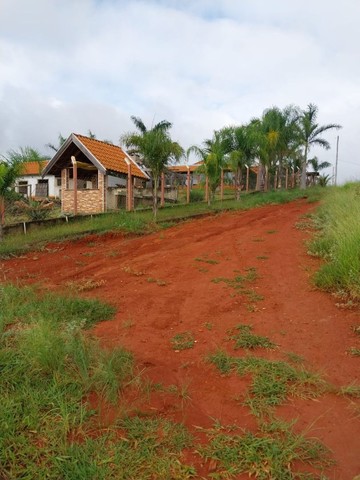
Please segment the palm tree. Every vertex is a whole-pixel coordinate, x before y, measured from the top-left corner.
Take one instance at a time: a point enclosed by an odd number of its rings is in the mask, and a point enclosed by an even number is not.
[[[58,144],[57,146],[51,143],[47,143],[46,146],[47,147],[56,152],[60,149],[63,144],[65,143],[66,139],[67,138],[63,137],[61,133],[59,133],[58,138]]]
[[[210,194],[208,197],[208,204],[210,205],[211,201],[215,196],[215,192],[220,183],[221,177],[221,171],[226,163],[226,156],[230,151],[230,146],[228,137],[224,136],[223,132],[219,131],[214,131],[213,137],[204,141],[202,147],[197,146],[193,146],[188,149],[188,153],[192,152],[204,163],[196,170],[200,173],[205,174],[208,179]]]
[[[326,161],[320,162],[316,156],[311,159],[308,160],[307,164],[311,166],[314,172],[317,173],[321,170],[331,167],[332,164],[331,163]]]
[[[278,187],[282,186],[281,180],[284,166],[288,164],[294,157],[298,148],[297,131],[297,124],[299,117],[299,108],[289,105],[282,110],[277,107],[273,107],[264,111],[260,124],[260,129],[263,137],[260,141],[260,153],[259,157],[262,162],[273,174],[278,173]]]
[[[120,139],[120,142],[131,149],[131,153],[135,153],[141,157],[146,167],[151,170],[153,181],[153,211],[155,220],[157,215],[157,205],[158,187],[160,176],[164,171],[166,166],[172,161],[178,161],[183,154],[183,150],[177,142],[172,141],[169,131],[172,126],[170,122],[163,120],[150,129],[148,129],[140,118],[133,116],[131,118],[138,131],[123,134]]]
[[[227,127],[221,131],[224,137],[228,139],[230,146],[230,152],[227,156],[227,165],[235,174],[235,195],[236,201],[240,199],[241,186],[242,180],[242,172],[245,166],[252,164],[257,152],[258,145],[256,136],[254,133],[254,129],[249,125],[240,125],[242,126]]]
[[[308,160],[308,152],[312,146],[317,145],[330,150],[330,145],[328,141],[321,137],[322,134],[332,129],[338,129],[343,128],[337,124],[330,124],[321,126],[317,123],[318,107],[313,104],[309,104],[306,110],[303,111],[299,119],[298,127],[298,133],[299,143],[303,148],[303,156],[301,164],[301,177],[300,188],[305,189],[306,187],[306,168]]]
[[[12,189],[15,183],[16,179],[21,173],[23,166],[23,161],[21,158],[8,156],[10,157],[8,158],[3,157],[0,161],[0,242],[3,238],[3,229],[5,222],[5,200],[10,197]]]

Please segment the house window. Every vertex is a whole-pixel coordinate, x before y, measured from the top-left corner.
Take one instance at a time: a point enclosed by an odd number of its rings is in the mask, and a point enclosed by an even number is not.
[[[57,187],[61,187],[61,177],[57,177],[56,180],[56,185]]]
[[[19,181],[18,184],[18,193],[25,196],[28,196],[28,190],[29,184],[28,186],[28,181]]]

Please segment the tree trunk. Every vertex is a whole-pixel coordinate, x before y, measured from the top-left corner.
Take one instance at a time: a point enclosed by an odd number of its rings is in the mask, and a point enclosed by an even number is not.
[[[5,202],[3,197],[1,195],[0,197],[0,243],[3,239],[3,227],[5,224]]]
[[[260,163],[258,170],[257,181],[256,186],[256,190],[259,191],[264,191],[265,187],[265,167],[261,164]]]
[[[154,219],[156,222],[157,216],[157,210],[158,210],[157,206],[158,198],[157,199],[158,191],[158,178],[157,176],[153,176],[153,213]]]
[[[235,197],[238,202],[240,199],[241,186],[242,176],[242,171],[240,166],[239,166],[236,171],[235,180]]]
[[[302,189],[306,189],[306,175],[307,159],[308,149],[308,145],[305,146],[304,158],[302,159],[301,170],[300,188]]]

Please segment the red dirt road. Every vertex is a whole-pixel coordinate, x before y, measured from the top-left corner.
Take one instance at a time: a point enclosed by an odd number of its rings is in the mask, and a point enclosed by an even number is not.
[[[287,360],[286,353],[291,352],[304,356],[306,369],[321,373],[326,380],[337,387],[360,382],[360,358],[347,354],[349,348],[360,344],[351,327],[360,323],[358,311],[338,308],[334,297],[313,288],[310,277],[319,265],[319,261],[307,255],[305,243],[308,233],[295,227],[301,216],[315,208],[303,200],[284,205],[263,207],[246,212],[227,213],[184,223],[150,235],[133,238],[109,235],[49,246],[47,251],[28,254],[24,257],[3,262],[0,271],[0,281],[18,281],[22,284],[40,282],[51,289],[62,290],[91,279],[98,287],[83,294],[112,302],[117,308],[116,318],[97,325],[93,331],[107,348],[122,344],[134,353],[137,363],[147,377],[166,386],[178,386],[178,394],[150,395],[148,399],[139,399],[136,407],[183,422],[196,433],[195,426],[210,427],[216,418],[223,424],[234,424],[255,430],[256,423],[248,408],[240,404],[250,379],[235,376],[221,376],[214,366],[206,362],[205,357],[220,347],[234,356],[244,356],[244,350],[234,350],[227,331],[239,323],[253,324],[254,333],[267,336],[279,346],[274,350],[256,350],[255,354],[272,359]],[[277,408],[276,414],[288,420],[297,418],[296,431],[307,430],[307,435],[319,438],[332,451],[336,464],[326,472],[330,479],[349,480],[360,474],[360,402],[329,393],[315,400],[289,399],[286,405]],[[220,277],[231,279],[250,268],[255,268],[259,278],[247,286],[265,298],[260,300],[234,294],[235,290],[223,282],[217,283],[211,281]],[[171,340],[176,334],[191,330],[196,340],[193,348],[177,352],[172,349]],[[207,479],[208,465],[202,465],[199,457],[191,456],[200,474]]]

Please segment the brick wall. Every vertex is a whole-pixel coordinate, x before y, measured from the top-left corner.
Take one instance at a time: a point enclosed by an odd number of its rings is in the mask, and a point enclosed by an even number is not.
[[[80,190],[77,191],[77,208],[78,214],[83,214],[100,213],[106,211],[106,188],[107,181],[106,177],[98,171],[98,189]],[[65,169],[62,170],[62,213],[74,213],[74,190],[70,190],[66,188],[67,182],[68,171]]]

